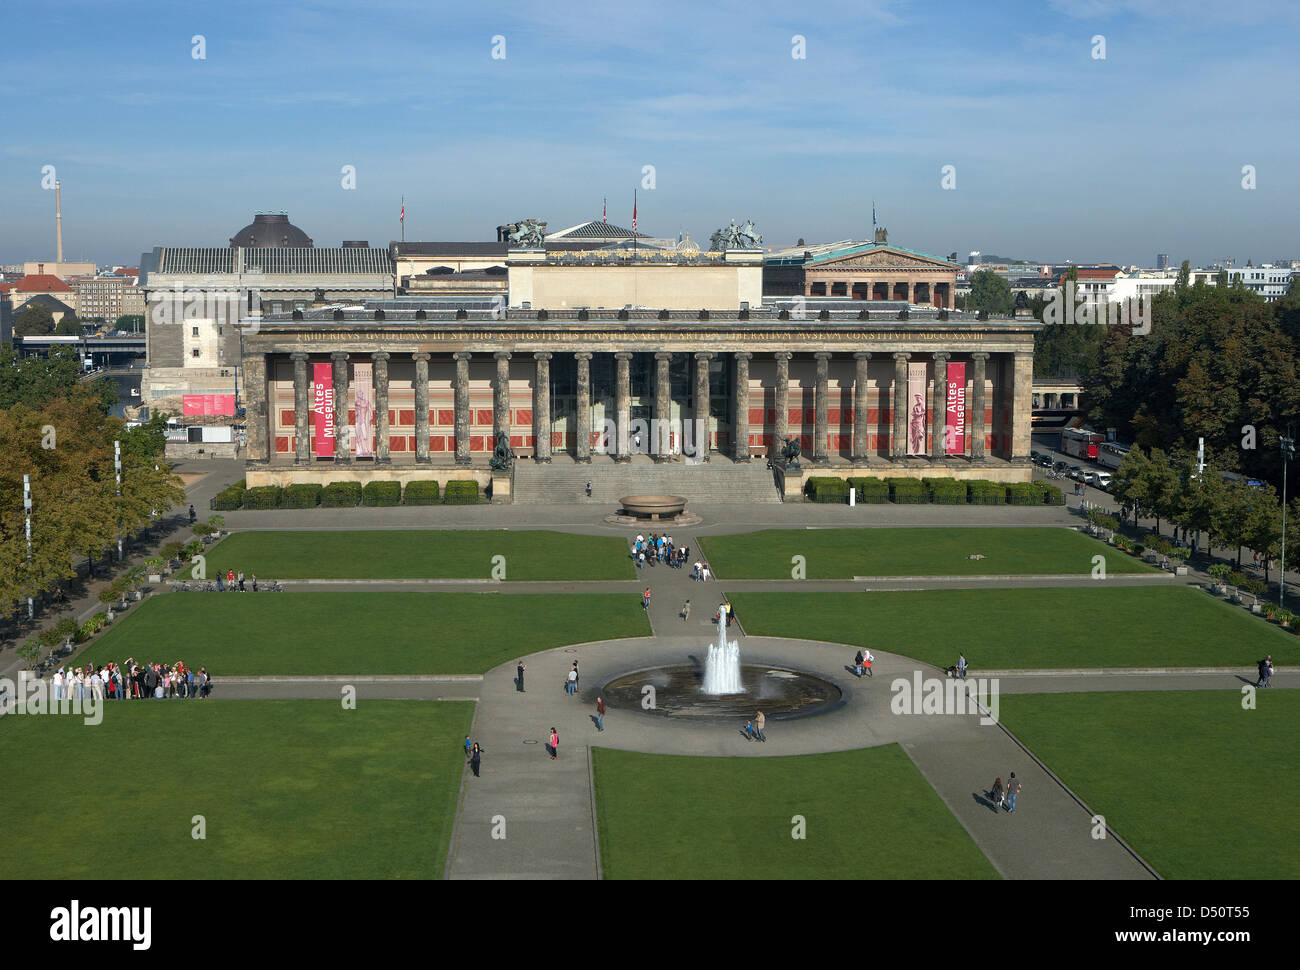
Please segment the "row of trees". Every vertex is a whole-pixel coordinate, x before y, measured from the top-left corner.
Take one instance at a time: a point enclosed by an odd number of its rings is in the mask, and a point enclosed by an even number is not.
[[[28,302],[19,311],[14,321],[13,332],[18,336],[70,335],[79,337],[82,333],[83,323],[96,322],[92,320],[84,321],[74,314],[66,314],[63,318],[56,322],[50,307],[34,302]],[[115,323],[117,329],[135,333],[144,331],[144,316],[140,314],[119,315]],[[94,318],[100,322],[104,318]]]
[[[1172,523],[1186,531],[1203,533],[1211,547],[1237,548],[1237,564],[1240,568],[1242,548],[1249,548],[1275,561],[1281,555],[1282,515],[1278,492],[1270,485],[1255,488],[1242,481],[1228,481],[1209,467],[1198,477],[1194,454],[1169,454],[1156,447],[1147,452],[1134,446],[1117,472],[1110,492],[1136,521],[1142,517],[1155,518],[1157,533],[1163,520]],[[1300,542],[1288,542],[1286,567],[1292,569],[1300,568]],[[1292,499],[1288,512],[1288,527],[1300,512],[1300,499]]]
[[[118,537],[133,535],[149,525],[154,518],[184,500],[184,489],[163,459],[165,415],[156,415],[149,425],[131,429],[107,414],[117,395],[78,381],[75,355],[56,354],[42,364],[15,359],[10,351],[0,351],[0,602],[16,606],[28,597],[37,597],[76,575],[74,564],[81,556],[97,557],[115,546]],[[30,476],[33,511],[31,519],[31,558],[28,562],[23,495],[23,475]],[[120,494],[115,480],[114,441],[121,441],[122,468]]]

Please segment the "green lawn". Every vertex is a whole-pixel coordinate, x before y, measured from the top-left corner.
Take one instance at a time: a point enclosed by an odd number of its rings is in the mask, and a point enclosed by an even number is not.
[[[1293,747],[1300,730],[1300,691],[1264,690],[1257,692],[1257,710],[1244,710],[1238,691],[1134,692],[1002,696],[1000,720],[1165,878],[1213,880],[1300,879],[1300,850],[1296,843],[1295,807],[1300,800],[1300,779]]]
[[[1189,586],[1107,587],[1092,587],[824,593],[737,593],[729,596],[746,634],[802,638],[858,645],[911,657],[941,667],[956,663],[959,652],[964,652],[975,675],[979,669],[1251,665],[1270,652],[1278,665],[1300,663],[1297,637]]]
[[[607,879],[997,879],[996,871],[897,744],[869,749],[794,757],[727,758],[654,755],[595,748],[593,754],[602,870]],[[803,815],[806,839],[792,838],[795,815]]]
[[[701,538],[700,543],[712,569],[720,579],[791,579],[794,555],[805,557],[807,579],[846,579],[854,576],[1088,574],[1094,569],[1093,556],[1105,556],[1107,573],[1151,572],[1154,568],[1087,536],[1067,528],[893,528],[773,530]],[[985,559],[971,560],[973,554],[983,554]]]
[[[494,557],[503,556],[506,581],[634,579],[635,573],[627,542],[617,537],[591,536],[545,531],[457,530],[303,531],[237,531],[207,550],[206,575],[210,579],[231,569],[264,579],[322,579],[493,578]]]
[[[636,594],[537,594],[405,592],[290,592],[279,594],[169,593],[151,597],[120,620],[76,659],[97,663],[133,658],[207,666],[217,679],[228,675],[475,674],[521,655],[576,642],[650,635],[649,625]]]
[[[0,764],[5,765],[7,797],[3,823],[7,877],[35,879],[441,879],[464,765],[462,740],[472,722],[472,703],[362,700],[349,712],[337,701],[175,701],[110,703],[95,727],[72,715],[10,716],[0,719]],[[206,839],[192,838],[196,814],[205,818]]]

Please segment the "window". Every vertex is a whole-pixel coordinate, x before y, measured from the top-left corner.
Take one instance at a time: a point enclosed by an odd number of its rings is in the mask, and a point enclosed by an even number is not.
[[[192,336],[197,338],[199,335],[199,328],[195,325],[192,329]]]
[[[200,356],[200,352],[198,348],[194,348],[192,351],[192,357],[197,358]]]

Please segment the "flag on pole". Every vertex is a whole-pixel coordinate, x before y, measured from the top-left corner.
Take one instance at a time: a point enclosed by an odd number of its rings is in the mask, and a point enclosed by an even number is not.
[[[873,199],[873,230],[876,226],[876,211]]]
[[[632,222],[632,229],[634,237],[637,229],[637,213],[636,190],[634,190],[634,206]]]
[[[401,209],[400,220],[404,225],[404,195],[402,198]]]
[[[602,208],[602,223],[607,225],[607,199],[603,199]]]

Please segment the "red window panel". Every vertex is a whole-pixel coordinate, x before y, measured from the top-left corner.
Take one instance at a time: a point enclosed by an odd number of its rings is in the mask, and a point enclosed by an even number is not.
[[[285,436],[277,436],[275,439],[275,451],[278,453],[284,453],[289,452],[289,438]]]
[[[408,410],[403,409],[398,411],[398,419],[397,424],[404,426],[413,426],[415,423],[415,414],[413,409]]]
[[[396,416],[399,412],[392,410],[388,411],[388,417],[390,428],[394,425],[397,424],[397,420]]]
[[[484,444],[485,438],[481,435],[472,435],[470,438],[470,450],[481,452],[486,450]]]
[[[533,421],[533,412],[531,408],[526,409],[516,409],[514,413],[515,416],[512,423],[516,425],[531,425]]]
[[[283,427],[293,427],[295,422],[295,413],[293,409],[281,409],[279,424]]]
[[[406,452],[406,436],[394,436],[390,438],[390,452]]]
[[[447,426],[449,427],[454,425],[454,409],[437,409],[436,414],[436,424],[440,426]]]
[[[517,448],[524,447],[523,439],[523,435],[510,435],[510,445],[512,449]]]
[[[474,415],[474,424],[481,426],[491,426],[493,423],[493,411],[490,409],[476,409],[472,412]]]
[[[790,409],[788,413],[788,422],[789,426],[802,426],[803,422],[803,409]]]
[[[523,436],[524,443],[524,447],[535,448],[535,436],[531,434],[527,434]]]
[[[355,411],[353,409],[349,409],[347,413],[347,419],[349,426],[355,427],[356,423],[355,415]]]
[[[441,435],[430,435],[430,452],[446,452],[447,446],[448,437]]]
[[[749,423],[753,426],[759,426],[763,424],[765,419],[765,413],[763,409],[759,408],[749,408]]]
[[[842,413],[840,408],[832,409],[828,408],[828,425],[837,425],[841,423],[841,419]],[[844,410],[843,415],[850,415],[852,413]],[[851,420],[850,416],[844,420]]]

